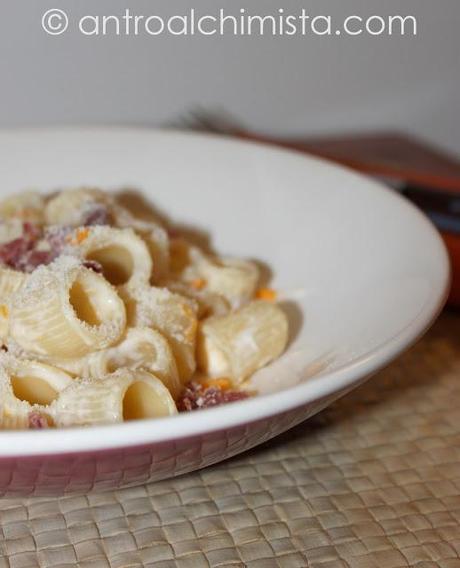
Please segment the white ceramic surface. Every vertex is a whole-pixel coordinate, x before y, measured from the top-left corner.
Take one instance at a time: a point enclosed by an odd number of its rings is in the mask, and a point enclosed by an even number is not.
[[[109,189],[134,188],[145,193],[154,205],[176,222],[208,232],[217,251],[261,260],[273,270],[272,285],[281,293],[292,322],[293,338],[286,354],[273,365],[259,372],[252,380],[266,395],[225,407],[158,420],[76,430],[28,432],[0,432],[0,456],[17,458],[133,447],[172,444],[185,438],[250,426],[249,422],[270,422],[271,431],[231,451],[222,447],[217,456],[187,465],[181,471],[223,459],[287,428],[286,421],[277,428],[277,414],[296,412],[294,424],[342,394],[394,358],[426,330],[443,305],[448,285],[449,271],[445,249],[435,230],[422,214],[403,199],[370,180],[323,161],[259,145],[210,136],[136,129],[80,129],[0,131],[0,195],[31,188],[47,191],[85,183]],[[176,473],[172,464],[161,477]],[[298,408],[310,408],[302,414]]]

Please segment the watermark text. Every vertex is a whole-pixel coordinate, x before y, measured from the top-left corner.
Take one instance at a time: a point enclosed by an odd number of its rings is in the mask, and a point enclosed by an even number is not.
[[[262,15],[254,14],[243,8],[233,13],[221,9],[211,14],[203,14],[192,8],[185,13],[166,17],[154,14],[135,14],[129,7],[123,13],[102,15],[88,14],[74,19],[66,12],[58,8],[46,10],[42,18],[42,28],[48,35],[55,36],[61,35],[72,29],[86,37],[105,36],[149,36],[153,37],[165,35],[180,36],[270,36],[275,37],[314,36],[407,36],[416,36],[418,32],[418,21],[413,15],[365,16],[355,14],[338,21],[330,15],[311,15],[304,8],[297,13],[289,13],[285,8],[280,8],[274,13]]]

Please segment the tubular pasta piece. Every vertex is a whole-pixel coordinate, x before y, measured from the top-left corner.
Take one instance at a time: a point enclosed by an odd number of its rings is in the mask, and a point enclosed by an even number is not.
[[[24,232],[24,223],[21,219],[17,218],[0,218],[0,244],[7,243],[17,239],[23,236]]]
[[[144,327],[146,328],[128,328],[125,338],[116,346],[111,349],[111,353],[108,362],[108,371],[111,372],[123,367],[135,370],[142,369],[150,372],[160,379],[170,392],[173,398],[177,398],[181,391],[182,387],[179,377],[178,371],[173,352],[167,339],[160,332]]]
[[[220,295],[225,298],[233,309],[237,309],[253,298],[259,281],[259,271],[256,265],[249,261],[233,258],[220,258],[207,256],[197,247],[191,245],[182,239],[174,239],[171,243],[171,279],[183,281],[192,286],[197,282],[202,282],[201,289]]]
[[[28,429],[28,418],[29,414],[32,410],[32,406],[30,404],[15,397],[13,393],[9,378],[4,369],[0,365],[0,429],[14,430],[17,429]]]
[[[180,394],[182,386],[179,380],[176,364],[171,348],[167,340],[157,331],[147,328],[129,328],[121,341],[112,347],[91,353],[81,358],[75,359],[54,359],[52,363],[75,376],[90,378],[101,378],[106,375],[122,368],[126,368],[135,370],[142,369],[151,372],[157,376],[169,390],[174,399]]]
[[[256,265],[252,262],[239,259],[224,258],[220,260],[208,260],[199,264],[199,272],[202,278],[207,282],[206,289],[223,296],[229,302],[233,309],[237,309],[250,301],[253,297],[256,290],[259,278],[259,271]]]
[[[73,384],[63,391],[53,405],[51,412],[57,426],[85,426],[93,424],[107,424],[143,418],[158,418],[172,415],[178,413],[175,404],[168,390],[160,380],[152,374],[145,371],[135,371],[123,369],[101,379],[87,380],[75,380]]]
[[[256,301],[249,304],[238,311],[220,318],[211,318],[201,323],[198,335],[197,355],[198,365],[203,372],[210,376],[223,376],[232,378],[235,382],[240,383],[256,371],[281,355],[286,346],[288,338],[288,324],[286,316],[277,305],[260,301]]]
[[[230,306],[228,301],[222,296],[204,289],[197,289],[184,282],[176,281],[171,281],[166,283],[166,287],[173,292],[181,295],[196,301],[198,308],[197,318],[201,320],[211,316],[223,316],[230,312]]]
[[[29,418],[31,413],[36,411],[50,420],[49,407],[62,391],[72,383],[71,377],[63,371],[48,365],[34,361],[16,359],[4,353],[0,358],[0,429],[24,429],[30,427]]]
[[[7,339],[9,326],[9,303],[12,296],[23,284],[28,276],[21,272],[0,266],[0,340],[4,341]]]
[[[167,231],[159,224],[154,222],[141,220],[135,217],[126,209],[121,206],[117,205],[112,208],[115,227],[124,228],[132,228],[140,235],[145,242],[148,248],[153,261],[153,267],[152,282],[156,284],[166,277],[169,269],[170,256],[169,251],[169,239]]]
[[[119,229],[106,226],[97,226],[83,229],[77,229],[70,242],[75,245],[77,254],[86,260],[96,262],[101,265],[104,277],[112,284],[116,286],[128,284],[145,284],[149,282],[152,271],[152,260],[148,249],[144,241],[131,229]]]
[[[6,267],[0,267],[0,303],[4,304],[8,302],[13,293],[15,293],[22,285],[26,281],[27,275],[19,271],[14,270]]]
[[[258,289],[259,268],[248,260],[215,257],[188,241],[152,214],[144,202],[127,193],[116,195],[94,188],[82,187],[43,196],[38,193],[25,192],[0,202],[0,428],[43,428],[49,425],[82,426],[172,415],[177,412],[175,399],[182,410],[231,402],[247,395],[229,388],[243,382],[253,373],[279,356],[286,347],[288,336],[287,318],[275,302],[276,294],[270,289]],[[198,384],[197,367],[206,379]]]
[[[44,198],[40,193],[32,191],[26,191],[6,198],[0,201],[0,217],[6,219],[14,218],[19,219],[22,221],[40,224],[44,223],[44,211],[45,203]]]
[[[78,261],[72,257],[62,256],[50,265],[40,267],[31,274],[19,291],[14,294],[10,303],[10,336],[25,351],[43,356],[72,358],[84,355],[94,350],[105,348],[113,344],[122,336],[126,323],[126,313],[124,305],[114,288],[100,275],[80,265]]]
[[[2,364],[9,377],[15,396],[30,403],[32,405],[38,405],[45,406],[49,405],[57,398],[58,394],[72,383],[72,378],[62,370],[50,365],[41,362],[30,360],[20,360],[6,355]]]
[[[186,240],[182,238],[174,238],[170,240],[170,265],[169,278],[173,280],[178,280],[186,282],[190,282],[201,277],[199,268],[201,263],[206,260],[206,256],[202,250],[197,247],[192,245]]]
[[[175,358],[181,382],[186,382],[193,373],[196,367],[195,358],[195,352],[197,325],[197,307],[195,303],[179,294],[175,294],[164,288],[145,286],[144,287],[124,288],[122,295],[127,307],[129,325],[136,327],[150,327],[160,332],[168,340]]]
[[[94,204],[108,205],[111,201],[109,194],[99,189],[93,188],[76,188],[62,191],[48,200],[44,211],[46,223],[50,225],[63,225],[78,226],[82,224],[82,219]]]

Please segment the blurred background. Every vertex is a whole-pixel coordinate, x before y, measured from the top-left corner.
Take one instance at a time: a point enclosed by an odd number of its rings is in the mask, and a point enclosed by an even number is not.
[[[281,2],[277,0],[224,1],[204,0],[166,0],[155,2],[148,0],[12,0],[3,3],[0,24],[0,69],[1,85],[0,126],[59,124],[121,124],[163,125],[170,122],[197,105],[210,110],[225,109],[252,130],[277,135],[310,135],[376,130],[399,130],[416,135],[456,155],[460,155],[460,1],[456,0],[320,0]],[[418,37],[317,37],[171,37],[85,37],[70,29],[62,36],[50,37],[41,29],[41,16],[49,8],[64,8],[73,19],[88,14],[122,14],[127,7],[139,14],[158,14],[165,17],[186,12],[192,7],[201,12],[213,13],[221,7],[236,13],[241,6],[253,13],[264,15],[282,7],[294,13],[303,7],[313,15],[328,14],[340,19],[353,14],[368,15],[411,14],[418,19]]]

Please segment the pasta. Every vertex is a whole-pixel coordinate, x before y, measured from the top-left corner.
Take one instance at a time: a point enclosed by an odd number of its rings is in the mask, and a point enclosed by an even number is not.
[[[7,303],[12,295],[17,292],[24,282],[27,276],[24,273],[7,268],[3,267],[0,267],[0,297],[3,301]]]
[[[200,264],[200,273],[207,285],[207,289],[220,295],[227,299],[232,308],[236,309],[247,303],[254,295],[256,291],[259,278],[259,272],[254,263],[238,259],[233,259],[225,258],[219,261],[215,261],[207,260]]]
[[[32,407],[29,403],[18,398],[14,395],[9,378],[3,368],[0,368],[0,398],[1,402],[0,409],[0,428],[10,430],[23,429],[27,429],[29,425],[29,414],[32,410]]]
[[[286,317],[278,306],[260,301],[255,301],[236,312],[223,317],[211,318],[201,324],[198,341],[197,357],[200,369],[211,376],[227,376],[239,383],[280,355],[286,347],[288,336],[288,325]]]
[[[172,252],[171,257],[173,278],[184,282],[191,286],[206,292],[217,294],[226,299],[233,309],[237,309],[253,298],[256,291],[259,279],[259,271],[256,265],[250,261],[228,258],[217,259],[206,255],[198,248],[190,245],[182,239],[178,239],[172,242]]]
[[[44,223],[44,199],[39,193],[31,191],[27,191],[12,196],[5,199],[0,203],[0,217],[3,219],[18,219],[22,221],[27,221],[37,223]]]
[[[21,272],[7,268],[0,267],[0,298],[3,303],[0,306],[0,340],[4,342],[8,338],[9,316],[9,310],[8,303],[13,294],[18,291],[23,284],[26,278],[25,274]]]
[[[47,422],[53,422],[49,412],[50,407],[59,395],[63,391],[72,384],[72,379],[68,374],[54,367],[36,361],[22,360],[3,354],[0,358],[0,399],[2,403],[0,407],[0,428],[13,429],[28,427],[31,413],[35,411],[46,417]]]
[[[144,369],[156,375],[166,386],[175,399],[179,396],[181,389],[177,368],[170,345],[163,335],[150,328],[138,328],[134,327],[128,329],[125,335],[119,343],[109,348],[93,352],[81,358],[69,359],[53,359],[53,364],[76,377],[101,378],[121,368],[136,369]]]
[[[24,224],[23,220],[18,217],[0,217],[3,220],[0,224],[0,243],[9,243],[16,240],[16,239],[21,238],[24,233]]]
[[[52,415],[57,426],[84,426],[90,424],[105,424],[144,418],[155,418],[173,415],[177,412],[175,404],[168,390],[159,379],[152,374],[145,371],[134,371],[123,369],[101,379],[89,379],[77,380],[68,388],[61,393],[51,410]]]
[[[115,205],[112,209],[115,227],[116,226],[122,229],[131,228],[135,230],[145,242],[147,246],[152,259],[153,264],[152,283],[159,283],[166,277],[169,269],[170,258],[169,245],[169,238],[166,229],[157,223],[150,221],[144,221],[136,218],[128,211],[119,205]]]
[[[126,325],[126,315],[125,306],[113,287],[100,275],[83,266],[71,257],[63,256],[49,266],[42,266],[30,275],[25,283],[10,301],[10,336],[25,351],[39,355],[65,357],[76,357],[84,355],[95,349],[100,349],[110,346],[120,338]]]
[[[288,323],[272,289],[258,289],[259,271],[256,264],[247,260],[217,256],[204,251],[155,218],[151,221],[140,218],[115,195],[96,188],[84,187],[44,195],[28,191],[6,199],[0,205],[0,429],[15,429],[86,426],[149,418],[157,419],[183,412],[243,400],[249,396],[244,383],[256,371],[281,355],[288,341]]]
[[[186,382],[196,369],[195,354],[197,323],[197,306],[190,300],[178,294],[174,294],[167,289],[148,286],[139,286],[125,291],[125,299],[127,306],[129,324],[133,326],[148,327],[154,328],[166,337],[170,343],[176,362],[181,381]]]
[[[197,307],[197,316],[199,320],[201,320],[211,316],[221,316],[230,312],[230,304],[222,295],[202,289],[198,286],[188,285],[186,283],[178,281],[173,281],[166,284],[168,289],[173,292],[181,295],[195,302]]]
[[[106,193],[96,188],[78,188],[58,193],[49,199],[44,210],[44,216],[47,224],[52,225],[60,225],[77,226],[86,224],[84,221],[86,216],[101,210],[101,206],[106,206],[110,201]]]
[[[122,229],[133,229],[145,243],[149,252],[149,257],[145,256],[144,251],[140,251],[140,244],[128,246],[128,251],[136,254],[136,249],[142,264],[144,272],[152,272],[147,269],[153,263],[154,269],[153,280],[159,282],[167,273],[169,262],[169,242],[167,231],[157,223],[147,222],[136,218],[106,193],[94,188],[79,188],[74,190],[59,193],[47,203],[45,210],[45,216],[47,223],[53,225],[57,224],[73,226],[88,225],[110,225]],[[117,243],[124,249],[124,243]]]
[[[69,239],[74,246],[77,255],[81,256],[84,260],[94,262],[100,265],[104,277],[112,284],[116,286],[130,284],[149,283],[152,271],[152,258],[145,243],[131,228],[123,230],[105,226],[97,226],[77,230]]]

